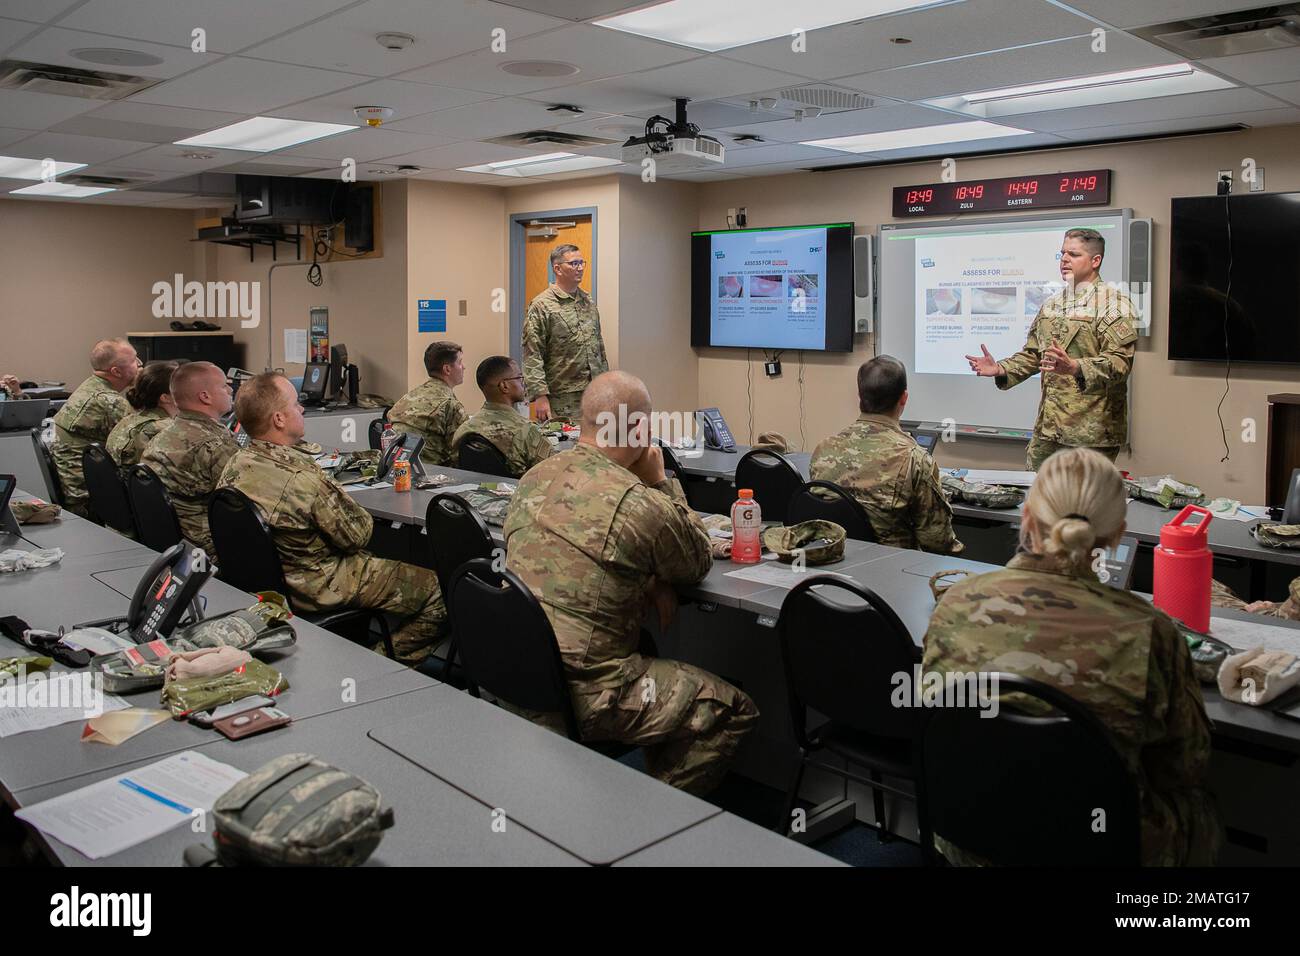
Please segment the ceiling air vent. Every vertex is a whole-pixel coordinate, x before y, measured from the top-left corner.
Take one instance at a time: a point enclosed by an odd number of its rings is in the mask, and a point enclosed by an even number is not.
[[[1300,4],[1291,3],[1220,15],[1192,18],[1144,27],[1130,31],[1189,60],[1214,58],[1300,47]]]
[[[102,175],[79,175],[74,173],[59,177],[58,182],[79,186],[102,187],[117,189],[124,189],[148,182],[152,182],[152,178],[144,174],[134,178]]]
[[[118,100],[162,82],[158,79],[57,65],[14,60],[2,60],[0,64],[0,89],[53,94],[99,100]]]
[[[783,102],[781,106],[797,108],[816,108],[824,112],[855,110],[874,107],[874,101],[866,95],[822,85],[816,85],[783,89],[777,92]]]
[[[547,130],[534,130],[497,137],[485,141],[497,145],[518,146],[549,145],[568,147],[585,148],[615,145],[623,141],[605,138]]]

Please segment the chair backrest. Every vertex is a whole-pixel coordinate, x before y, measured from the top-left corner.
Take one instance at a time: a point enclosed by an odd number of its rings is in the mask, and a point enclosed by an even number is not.
[[[236,588],[250,592],[276,590],[292,602],[284,577],[279,553],[270,530],[257,507],[246,495],[234,488],[227,487],[216,490],[209,503],[209,522],[221,579]]]
[[[140,542],[151,549],[161,552],[182,539],[182,533],[177,516],[163,483],[147,465],[137,464],[127,470],[126,484],[128,497],[135,519]]]
[[[735,471],[735,486],[737,490],[747,488],[754,490],[754,498],[759,504],[763,519],[784,522],[787,508],[792,495],[803,485],[803,478],[795,467],[785,456],[773,451],[761,450],[751,450],[740,458]]]
[[[1034,717],[1002,700],[994,717],[976,707],[927,707],[917,755],[918,792],[924,826],[956,847],[999,865],[1086,865],[1137,866],[1140,862],[1140,818],[1136,783],[1097,717],[1083,704],[1057,688],[1013,673],[986,673],[991,693],[1018,693],[1048,703],[1057,713]],[[923,846],[929,846],[930,833],[922,832]]]
[[[829,520],[843,526],[849,538],[862,541],[875,542],[877,538],[864,508],[851,494],[835,483],[823,480],[805,482],[791,497],[787,506],[784,524],[793,525],[803,521],[819,519]]]
[[[900,672],[912,681],[914,665],[920,661],[920,650],[893,609],[871,589],[837,578],[818,574],[801,582],[790,591],[783,603],[777,625],[796,740],[806,744],[806,710],[810,708],[846,727],[873,735],[910,740],[920,732],[920,715],[916,709],[894,706],[893,696]]]
[[[477,433],[469,432],[460,441],[457,446],[459,468],[508,478],[520,477],[512,472],[505,457],[497,447]]]
[[[495,572],[489,559],[476,559],[463,566],[453,579],[449,603],[459,655],[473,693],[483,688],[495,697],[522,709],[562,714],[569,739],[580,740],[557,639],[540,603],[523,581],[510,571]]]
[[[368,447],[373,450],[377,450],[381,448],[382,444],[382,435],[384,427],[386,423],[385,418],[382,416],[374,419],[369,423],[367,431],[368,441]]]
[[[667,443],[660,441],[655,442],[659,447],[662,454],[665,470],[673,472],[675,477],[684,484],[685,479],[680,462],[673,449]]]
[[[46,491],[50,501],[61,506],[65,503],[62,490],[49,448],[44,439],[44,426],[36,426],[31,429],[31,436],[39,469],[46,486]]]
[[[453,493],[440,493],[431,498],[426,509],[425,527],[434,567],[444,597],[448,594],[456,572],[470,560],[493,557],[494,543],[487,525],[483,519],[463,498]]]
[[[97,443],[87,446],[82,455],[83,474],[91,511],[110,528],[125,534],[136,535],[136,527],[120,469],[101,445]]]

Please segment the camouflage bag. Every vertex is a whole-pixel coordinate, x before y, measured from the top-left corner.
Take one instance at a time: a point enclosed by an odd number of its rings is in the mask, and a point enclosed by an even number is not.
[[[775,526],[766,529],[761,536],[763,545],[785,563],[792,563],[801,551],[806,565],[818,565],[834,562],[844,558],[846,530],[836,523],[821,519],[802,522],[789,527]]]
[[[479,515],[488,525],[503,526],[510,503],[513,494],[497,490],[494,485],[485,484],[476,489],[462,491],[461,496]]]
[[[963,502],[974,505],[998,509],[1018,508],[1024,497],[1024,489],[1012,486],[973,482],[951,475],[942,475],[941,480],[941,489],[949,502]]]
[[[382,796],[370,784],[311,755],[299,753],[276,758],[250,774],[217,799],[213,807],[215,854],[206,847],[189,847],[184,854],[186,865],[261,866],[357,866],[369,858],[395,820],[392,809],[382,807]]]
[[[253,658],[234,671],[216,676],[204,676],[174,680],[164,686],[161,696],[161,704],[177,719],[182,719],[197,711],[207,711],[224,704],[255,695],[275,697],[290,686],[280,672]]]
[[[58,518],[62,510],[59,505],[42,501],[38,499],[17,501],[10,502],[10,509],[16,520],[21,524],[42,524],[52,522]]]
[[[1273,548],[1300,549],[1300,525],[1289,525],[1261,523],[1250,527],[1250,535],[1262,546]]]
[[[190,644],[197,648],[229,646],[252,653],[258,653],[293,646],[296,642],[296,633],[288,621],[290,615],[282,596],[267,591],[268,598],[249,608],[221,614],[175,630],[171,639]]]
[[[1198,487],[1181,482],[1170,475],[1124,479],[1125,490],[1130,498],[1148,501],[1169,509],[1180,509],[1189,504],[1201,504],[1207,499]]]

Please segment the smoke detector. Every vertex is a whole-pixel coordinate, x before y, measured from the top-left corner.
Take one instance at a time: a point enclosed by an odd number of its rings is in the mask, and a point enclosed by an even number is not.
[[[353,109],[355,115],[370,127],[378,127],[382,125],[383,121],[389,119],[395,114],[392,108],[377,106],[360,106]]]
[[[402,51],[413,45],[416,41],[412,35],[395,32],[384,32],[376,35],[375,40],[388,51]]]

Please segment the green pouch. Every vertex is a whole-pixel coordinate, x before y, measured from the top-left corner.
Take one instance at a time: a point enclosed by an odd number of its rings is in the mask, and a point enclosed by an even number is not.
[[[503,526],[512,495],[495,490],[495,483],[484,483],[477,489],[468,490],[461,493],[461,497],[481,516],[488,525]]]
[[[1189,504],[1201,505],[1207,499],[1198,487],[1181,482],[1170,475],[1124,479],[1126,491],[1130,498],[1148,501],[1169,509],[1180,509]]]
[[[276,696],[290,686],[281,673],[254,658],[237,670],[223,675],[192,678],[172,681],[164,686],[161,696],[162,706],[170,710],[174,718],[181,719],[196,711],[205,711],[221,705],[253,695]]]
[[[248,608],[221,614],[175,630],[172,636],[173,640],[183,640],[199,648],[227,645],[253,654],[293,646],[296,642],[296,633],[288,621],[289,613],[286,607],[272,600],[267,600]]]
[[[1018,487],[972,482],[950,475],[942,475],[941,480],[941,488],[946,498],[951,502],[963,502],[974,505],[998,509],[1018,508],[1024,497],[1024,490]]]
[[[1250,527],[1250,534],[1261,546],[1286,549],[1300,549],[1300,525],[1290,525],[1261,523]]]
[[[35,670],[46,670],[53,665],[53,658],[38,656],[24,656],[11,658],[0,658],[0,683],[16,676],[21,669],[29,672]]]

